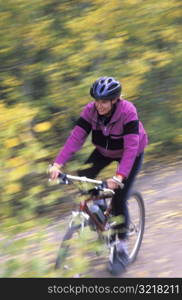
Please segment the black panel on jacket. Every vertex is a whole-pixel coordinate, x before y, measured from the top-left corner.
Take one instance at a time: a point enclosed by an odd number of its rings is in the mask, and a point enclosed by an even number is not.
[[[104,148],[107,148],[109,150],[119,150],[123,148],[123,137],[118,138],[113,140],[111,136],[105,136],[102,132],[101,130],[93,130],[92,133],[92,142],[95,144]]]
[[[92,127],[90,123],[84,119],[85,118],[80,117],[77,122],[76,125],[80,126],[82,128],[89,134],[91,130],[91,126]]]
[[[131,121],[124,125],[124,130],[123,135],[132,134],[139,134],[139,120],[135,120]]]

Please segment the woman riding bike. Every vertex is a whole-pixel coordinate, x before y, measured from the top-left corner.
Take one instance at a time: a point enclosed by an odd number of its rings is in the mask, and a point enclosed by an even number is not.
[[[137,174],[140,170],[143,158],[143,153],[148,141],[146,132],[140,120],[139,122],[137,111],[134,105],[121,97],[121,92],[122,88],[120,82],[112,77],[101,77],[94,82],[90,89],[90,94],[95,100],[87,104],[83,110],[78,120],[76,125],[73,129],[64,146],[58,154],[50,171],[52,180],[56,179],[62,170],[63,166],[72,158],[73,154],[80,150],[90,132],[92,132],[92,142],[95,146],[95,150],[91,154],[85,163],[92,164],[91,167],[78,171],[78,176],[85,176],[93,179],[98,175],[100,171],[114,161],[118,162],[117,169],[113,177],[107,180],[108,188],[116,190],[112,200],[112,214],[117,217],[117,224],[114,229],[112,239],[116,246],[112,261],[109,261],[108,270],[115,275],[120,275],[126,268],[128,263],[127,246],[127,228],[129,220],[127,205],[127,201],[133,184]],[[120,189],[120,182],[124,182],[124,188]]]

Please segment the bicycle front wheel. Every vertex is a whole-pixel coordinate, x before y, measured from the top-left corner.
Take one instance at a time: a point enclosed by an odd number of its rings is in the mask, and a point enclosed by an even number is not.
[[[79,225],[73,225],[69,226],[67,230],[62,239],[58,252],[56,259],[55,265],[55,269],[59,269],[63,264],[67,255],[69,247],[69,244],[66,242],[72,238],[75,232],[78,232],[81,227],[81,224],[77,224]]]
[[[138,254],[142,241],[144,232],[145,222],[145,211],[144,202],[142,196],[139,192],[133,192],[130,196],[127,203],[128,203],[129,220],[128,233],[128,243],[129,261],[131,264],[135,260]]]

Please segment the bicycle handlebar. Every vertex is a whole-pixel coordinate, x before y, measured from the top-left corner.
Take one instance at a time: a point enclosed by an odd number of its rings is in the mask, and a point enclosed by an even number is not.
[[[105,191],[103,192],[109,193],[114,195],[116,193],[111,189],[107,188],[107,185],[105,181],[91,179],[84,176],[75,176],[63,173],[60,173],[58,177],[58,183],[71,184],[73,180],[74,181],[78,181],[83,182],[96,184],[97,185],[97,189],[100,190]],[[51,179],[48,180],[51,181]]]
[[[67,174],[61,173],[59,176],[59,178],[64,179],[62,180],[66,179],[76,181],[91,183],[99,185],[103,184],[103,181],[98,180],[94,180],[86,177],[84,176],[75,176]]]

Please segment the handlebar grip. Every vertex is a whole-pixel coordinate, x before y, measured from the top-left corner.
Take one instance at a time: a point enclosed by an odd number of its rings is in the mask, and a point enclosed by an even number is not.
[[[102,182],[101,187],[104,188],[108,188],[108,185],[106,180],[105,180],[103,181]]]
[[[68,179],[66,174],[65,173],[61,173],[58,175],[58,179],[59,183],[69,184],[70,182],[70,180]]]
[[[114,177],[112,178],[114,182],[116,182],[120,187],[122,190],[124,187],[123,181],[122,183],[119,179],[118,181],[118,178],[116,176],[112,176]]]
[[[109,189],[108,188],[108,186],[107,181],[103,181],[101,185],[102,187],[103,188]],[[117,181],[117,183],[120,187],[122,190],[124,187],[124,183],[120,182]]]

